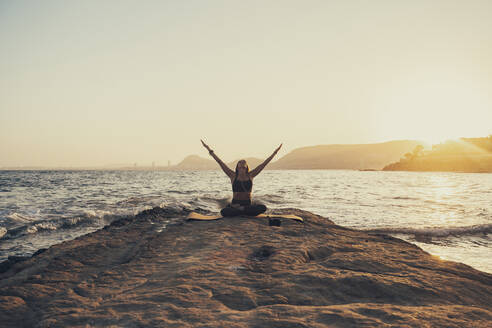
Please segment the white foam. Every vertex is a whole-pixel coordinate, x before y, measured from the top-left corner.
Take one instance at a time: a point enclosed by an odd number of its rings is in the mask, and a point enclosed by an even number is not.
[[[481,224],[477,225],[457,227],[439,227],[417,228],[392,228],[372,229],[365,230],[363,231],[375,233],[398,234],[416,235],[420,236],[437,237],[459,236],[468,235],[482,235],[492,233],[492,224]]]
[[[36,224],[35,226],[38,230],[56,230],[57,228],[56,224],[52,222],[47,221],[45,222],[41,222]]]
[[[7,233],[7,229],[3,227],[0,227],[0,238],[1,238]]]
[[[110,215],[115,214],[110,211],[104,210],[100,210],[84,209],[83,212],[87,217],[96,217],[101,219],[102,218],[107,215]]]
[[[6,218],[10,219],[16,222],[22,223],[26,223],[31,222],[36,219],[29,217],[25,215],[15,212],[6,216]]]

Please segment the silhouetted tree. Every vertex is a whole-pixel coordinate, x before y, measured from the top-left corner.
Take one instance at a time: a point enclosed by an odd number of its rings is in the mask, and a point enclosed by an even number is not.
[[[413,158],[418,157],[423,155],[423,151],[424,147],[421,145],[417,145],[413,151]]]

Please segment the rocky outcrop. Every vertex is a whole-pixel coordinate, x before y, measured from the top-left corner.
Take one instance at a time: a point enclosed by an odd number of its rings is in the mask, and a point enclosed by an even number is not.
[[[428,151],[416,148],[412,153],[407,153],[398,161],[385,166],[382,170],[389,171],[430,171],[453,172],[482,173],[492,172],[492,135],[485,138],[461,138],[457,140],[449,140],[443,143],[432,146],[432,150]]]
[[[305,224],[283,219],[281,226],[268,226],[268,219],[231,218],[214,221],[186,221],[184,212],[156,208],[115,222],[101,230],[54,246],[25,261],[13,263],[0,276],[0,321],[4,327],[56,327],[117,326],[130,327],[151,326],[174,327],[389,327],[397,326],[424,327],[486,327],[492,323],[492,275],[478,271],[464,264],[443,261],[404,241],[384,235],[374,235],[337,226],[328,219],[298,209],[285,209],[277,212],[295,214],[304,218]]]

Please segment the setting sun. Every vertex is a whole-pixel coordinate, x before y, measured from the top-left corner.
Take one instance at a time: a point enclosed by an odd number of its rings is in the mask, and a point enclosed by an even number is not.
[[[418,139],[423,142],[426,148],[430,148],[434,145],[440,144],[450,140],[455,141],[459,140],[459,137],[451,137],[440,135],[432,135],[428,136],[425,136]]]

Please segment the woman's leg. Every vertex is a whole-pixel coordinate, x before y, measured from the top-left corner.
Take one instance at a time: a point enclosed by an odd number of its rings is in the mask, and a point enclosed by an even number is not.
[[[224,217],[238,216],[244,213],[243,212],[240,209],[229,206],[227,206],[221,210],[221,215]]]
[[[260,214],[265,212],[267,208],[266,207],[265,205],[261,204],[256,204],[254,205],[246,206],[244,212],[247,215],[252,216],[256,216]]]

